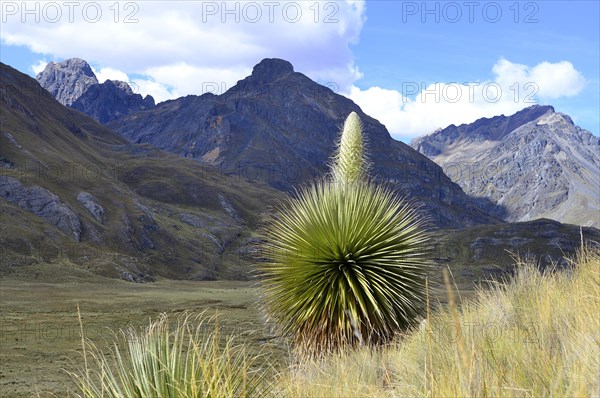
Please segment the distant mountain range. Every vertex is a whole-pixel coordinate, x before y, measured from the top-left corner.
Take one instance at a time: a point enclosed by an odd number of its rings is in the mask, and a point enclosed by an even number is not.
[[[266,59],[254,67],[253,74],[222,95],[188,96],[129,113],[103,125],[73,108],[79,103],[87,105],[81,109],[90,115],[113,114],[113,108],[101,104],[121,103],[133,93],[124,84],[112,82],[94,83],[87,63],[76,60],[67,61],[69,72],[56,72],[51,94],[41,88],[37,81],[1,63],[0,206],[2,221],[0,228],[0,274],[8,272],[28,277],[38,264],[66,263],[92,272],[139,282],[161,277],[193,279],[247,278],[252,267],[257,240],[256,231],[265,213],[284,196],[281,191],[306,183],[310,177],[323,176],[342,121],[352,111],[357,111],[363,120],[372,162],[372,174],[415,202],[439,230],[433,233],[435,257],[438,264],[458,266],[463,277],[506,267],[504,251],[536,255],[546,264],[574,251],[581,241],[579,227],[543,219],[525,223],[502,223],[498,217],[511,217],[501,209],[510,210],[492,199],[469,197],[437,164],[407,145],[393,140],[383,125],[362,112],[355,103],[315,83],[281,59]],[[565,129],[554,118],[568,119],[550,109],[532,108],[507,119],[503,115],[493,129],[480,125],[478,142],[502,141],[533,120],[549,129]],[[563,140],[574,146],[596,145],[594,139],[581,132],[581,143],[568,136]],[[420,150],[443,151],[454,144],[448,139],[447,144],[424,142]],[[600,241],[599,229],[583,228],[584,241]],[[595,188],[583,182],[581,193]],[[575,153],[591,158],[579,150],[569,152],[559,158]],[[468,140],[466,136],[456,133],[457,142]],[[63,63],[54,65],[50,70],[61,70]],[[69,105],[60,104],[53,95]]]
[[[99,84],[90,66],[82,59],[72,59],[57,63],[51,63],[36,77],[58,100],[95,118],[134,143],[148,143],[156,147],[218,167],[226,173],[262,181],[280,190],[290,190],[296,185],[326,172],[329,156],[334,148],[337,131],[346,115],[352,111],[358,112],[365,125],[374,176],[395,186],[399,192],[417,200],[436,225],[442,227],[460,227],[500,221],[526,221],[544,217],[577,224],[600,226],[599,138],[576,126],[568,115],[557,113],[549,106],[533,106],[510,116],[498,116],[459,126],[451,126],[412,141],[411,146],[426,157],[419,156],[407,146],[392,139],[382,124],[365,114],[350,100],[294,71],[291,63],[278,59],[266,59],[256,65],[251,74],[222,95],[187,96],[155,105],[152,97],[134,94],[127,83],[109,81]]]
[[[405,144],[394,140],[382,124],[362,112],[355,103],[295,71],[289,62],[279,59],[265,59],[254,67],[252,74],[221,95],[205,94],[201,96],[190,95],[161,103],[144,111],[125,110],[115,111],[115,104],[123,104],[117,90],[100,90],[98,85],[91,85],[73,101],[71,106],[84,112],[100,121],[111,120],[106,125],[134,143],[147,143],[167,151],[213,165],[227,173],[262,181],[278,189],[288,191],[314,177],[321,176],[325,173],[341,125],[350,112],[357,111],[363,122],[368,142],[373,175],[395,186],[400,193],[416,200],[435,225],[443,227],[459,227],[500,221],[485,212],[442,172],[440,167]],[[44,76],[58,76],[56,70],[70,70],[59,75],[65,77],[65,87],[76,87],[72,80],[89,74],[89,65],[82,60],[68,60],[61,63],[50,64],[37,78],[44,87],[51,80],[52,87],[59,86],[57,79],[48,79]],[[58,99],[65,95],[66,90],[56,90]],[[107,112],[111,117],[98,117]],[[115,119],[117,113],[126,115]],[[99,90],[106,95],[96,95]]]
[[[525,221],[541,218],[549,218],[569,223],[599,227],[600,223],[600,138],[575,125],[569,116],[555,111],[552,106],[532,106],[510,116],[501,116],[480,119],[471,124],[453,125],[412,141],[413,148],[428,156],[443,168],[445,172],[470,195],[485,199],[483,205],[493,203],[486,210],[508,221]]]
[[[222,95],[205,94],[201,96],[191,95],[162,103],[151,110],[133,113],[107,124],[133,143],[148,143],[168,151],[214,165],[227,172],[241,174],[264,181],[277,189],[290,190],[314,177],[324,175],[341,126],[349,113],[355,110],[362,119],[372,166],[372,175],[394,186],[398,192],[417,201],[435,225],[442,227],[460,227],[498,221],[479,209],[467,195],[443,173],[440,167],[408,146],[393,139],[383,125],[363,112],[355,103],[295,71],[289,62],[278,59],[265,59],[255,66],[251,75],[242,80]]]

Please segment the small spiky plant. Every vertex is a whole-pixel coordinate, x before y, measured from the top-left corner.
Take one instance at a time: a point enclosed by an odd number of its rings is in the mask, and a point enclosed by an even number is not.
[[[318,181],[300,191],[280,206],[279,211],[269,221],[264,229],[263,256],[268,259],[261,267],[265,310],[268,316],[279,325],[283,334],[293,339],[296,349],[311,356],[327,353],[346,346],[369,345],[385,343],[398,331],[411,325],[423,309],[425,298],[425,247],[428,237],[424,229],[423,220],[413,205],[399,198],[390,190],[368,180],[361,122],[357,114],[352,112],[346,120],[337,152],[333,158],[331,179]]]
[[[212,333],[206,329],[207,324],[215,322],[216,318],[201,314],[182,313],[174,324],[167,315],[163,314],[142,331],[132,327],[120,333],[112,348],[105,350],[81,336],[85,368],[70,373],[80,390],[79,398],[140,398],[257,397],[270,396],[270,385],[267,381],[271,370],[269,365],[257,367],[260,356],[249,354],[245,345],[235,343],[234,336],[229,336],[224,340],[219,337],[219,330],[216,325]]]

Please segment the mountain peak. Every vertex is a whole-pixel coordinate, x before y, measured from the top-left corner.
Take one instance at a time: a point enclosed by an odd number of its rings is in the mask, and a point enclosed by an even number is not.
[[[115,80],[111,80],[109,79],[104,82],[105,85],[108,85],[113,86],[118,89],[122,91],[127,95],[132,95],[134,94],[129,84],[123,81]]]
[[[107,123],[132,112],[150,109],[155,106],[154,98],[149,95],[142,97],[139,93],[134,93],[131,87],[127,82],[116,80],[107,80],[102,83],[99,82],[91,67],[85,60],[78,58],[72,58],[61,62],[50,62],[42,72],[38,74],[36,78],[42,87],[48,91],[63,105],[76,109],[85,113],[102,123]]]
[[[437,133],[412,141],[413,147],[429,157],[445,169],[450,177],[469,194],[475,197],[488,197],[491,201],[490,212],[502,217],[508,222],[529,220],[541,217],[551,218],[563,222],[598,226],[600,222],[598,215],[600,202],[595,194],[600,187],[597,177],[600,163],[599,139],[595,139],[591,133],[576,126],[568,115],[555,111],[553,106],[535,106],[523,109],[513,115],[479,119],[473,123],[456,127],[449,127]],[[500,208],[505,214],[497,213]]]
[[[431,161],[402,143],[392,140],[385,126],[367,115],[351,100],[312,80],[300,72],[295,72],[291,63],[281,59],[264,59],[254,67],[253,73],[219,96],[194,96],[161,103],[155,110],[130,114],[107,125],[135,143],[147,143],[190,158],[217,166],[226,173],[233,173],[257,180],[282,190],[293,190],[295,185],[328,174],[331,152],[335,151],[339,129],[351,112],[356,112],[361,118],[364,135],[368,141],[373,176],[395,188],[399,194],[410,196],[424,204],[423,212],[438,225],[462,226],[496,221],[477,208],[476,204]]]
[[[285,60],[276,58],[265,58],[254,67],[251,77],[254,79],[261,81],[269,81],[294,72],[293,65],[289,62]]]
[[[537,125],[552,124],[563,123],[561,124],[574,126],[574,122],[570,116],[566,114],[558,112],[552,112],[554,113],[549,113],[542,117],[537,120]]]
[[[44,74],[55,71],[61,71],[66,74],[77,74],[89,77],[97,80],[96,76],[93,71],[91,67],[85,60],[78,58],[71,58],[60,62],[56,62],[52,61],[48,63],[43,71],[39,73],[35,78],[39,80]]]
[[[44,70],[37,75],[36,78],[42,87],[49,91],[56,99],[64,105],[70,106],[74,102],[91,86],[99,83],[93,71],[90,66],[85,60],[78,58],[73,58],[60,62],[52,62],[48,63]]]

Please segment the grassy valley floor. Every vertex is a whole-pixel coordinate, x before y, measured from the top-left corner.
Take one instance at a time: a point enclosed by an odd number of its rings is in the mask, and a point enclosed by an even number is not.
[[[145,326],[162,312],[177,313],[184,311],[218,313],[220,326],[224,332],[237,334],[251,331],[255,332],[249,342],[262,347],[269,338],[264,332],[257,308],[257,289],[249,282],[227,281],[213,281],[209,282],[164,280],[149,284],[138,284],[74,272],[72,268],[55,265],[35,268],[41,275],[27,282],[20,276],[3,275],[0,281],[0,397],[14,397],[49,396],[53,393],[60,397],[65,396],[65,391],[73,391],[75,386],[70,377],[63,369],[73,370],[82,363],[80,328],[77,313],[77,303],[80,307],[85,336],[100,346],[108,346],[113,340],[113,333],[130,325]],[[284,356],[281,348],[269,345],[268,350],[278,357]]]
[[[430,298],[434,306],[427,321],[393,345],[380,350],[362,349],[314,361],[290,363],[289,349],[265,329],[258,307],[259,291],[251,282],[218,281],[204,282],[161,280],[150,284],[136,284],[100,277],[62,265],[36,266],[37,278],[23,278],[25,270],[2,275],[0,287],[0,396],[12,397],[51,396],[65,397],[77,391],[74,382],[64,370],[77,371],[83,364],[81,337],[77,309],[79,303],[85,336],[91,340],[110,361],[110,345],[114,340],[113,332],[131,325],[146,326],[164,312],[176,314],[184,312],[218,314],[220,333],[242,335],[251,355],[259,351],[267,355],[280,376],[268,379],[269,396],[302,397],[363,397],[500,396],[523,397],[556,396],[600,396],[600,292],[600,254],[594,250],[579,258],[575,267],[555,272],[539,273],[533,265],[517,264],[517,272],[509,283],[490,284],[474,296],[470,286],[449,284],[451,293],[442,301],[439,291]],[[454,291],[456,287],[463,293],[462,300]]]

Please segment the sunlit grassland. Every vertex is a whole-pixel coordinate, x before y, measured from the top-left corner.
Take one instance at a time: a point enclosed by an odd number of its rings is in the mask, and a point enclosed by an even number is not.
[[[119,330],[133,325],[140,328],[159,318],[162,312],[170,313],[171,318],[185,311],[198,314],[206,310],[206,315],[220,314],[218,323],[222,337],[234,334],[237,343],[245,345],[249,356],[262,355],[252,367],[273,366],[276,376],[268,379],[271,396],[312,397],[499,396],[600,396],[600,322],[600,254],[587,251],[573,268],[540,274],[532,265],[519,263],[516,275],[507,283],[489,284],[474,297],[461,297],[453,289],[454,307],[444,302],[436,306],[443,296],[429,296],[432,307],[428,321],[398,339],[395,343],[377,350],[361,349],[330,356],[320,361],[303,361],[299,358],[291,358],[284,342],[278,341],[265,326],[256,305],[260,295],[253,283],[220,281],[204,282],[160,280],[153,284],[135,284],[71,272],[68,278],[56,264],[41,271],[41,277],[33,281],[3,278],[0,287],[1,316],[0,343],[0,395],[13,397],[48,396],[64,396],[78,392],[76,384],[64,370],[77,371],[83,366],[80,327],[77,315],[77,302],[81,309],[84,334],[106,355]]]
[[[480,291],[475,299],[453,305],[451,296],[450,304],[431,314],[419,329],[405,335],[393,345],[378,351],[364,349],[333,356],[323,361],[302,364],[283,374],[281,385],[283,395],[293,397],[325,397],[369,396],[374,397],[452,396],[565,397],[600,396],[600,253],[587,251],[577,259],[574,269],[540,273],[533,264],[517,262],[517,274],[507,284],[499,283],[489,289]]]

